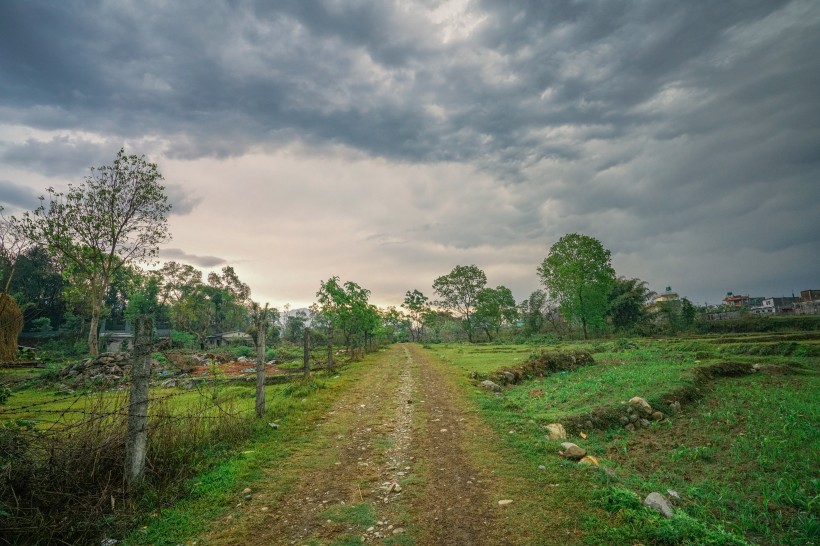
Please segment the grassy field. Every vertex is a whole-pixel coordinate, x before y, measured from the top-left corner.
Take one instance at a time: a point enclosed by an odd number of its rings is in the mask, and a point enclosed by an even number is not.
[[[596,365],[533,379],[505,388],[498,396],[473,386],[470,372],[485,374],[522,363],[535,349],[531,346],[432,345],[429,349],[460,375],[486,418],[533,467],[543,465],[551,472],[562,466],[597,509],[581,516],[587,544],[817,544],[820,540],[818,521],[820,430],[820,362],[817,336],[760,334],[748,336],[735,334],[731,336],[662,340],[625,340],[560,345],[549,349],[584,349],[593,353]],[[688,388],[698,395],[677,414],[632,433],[616,425],[584,431],[584,437],[569,438],[600,460],[607,472],[578,473],[556,454],[560,445],[545,438],[544,424],[566,421],[599,408],[620,408],[634,395],[660,402],[668,392]],[[717,378],[707,384],[695,383],[694,369],[727,361],[762,365],[762,372],[742,377]],[[675,516],[669,521],[641,506],[642,499],[653,490],[667,495],[669,488],[680,495]]]

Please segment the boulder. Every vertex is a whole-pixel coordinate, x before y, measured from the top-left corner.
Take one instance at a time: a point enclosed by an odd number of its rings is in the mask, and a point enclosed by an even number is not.
[[[650,415],[653,410],[650,404],[644,399],[636,396],[629,400],[629,404],[634,407],[641,409],[645,414]]]
[[[563,452],[563,457],[573,460],[580,460],[586,455],[586,451],[582,448],[573,443],[569,442],[563,442],[561,445]]]
[[[654,411],[652,414],[652,419],[658,421],[662,420],[664,418],[664,414],[662,412],[658,411]]]
[[[563,425],[558,423],[547,424],[546,429],[549,433],[549,440],[555,440],[566,439],[567,435],[566,431]]]
[[[674,513],[674,509],[670,501],[666,497],[661,494],[656,492],[651,492],[646,498],[643,503],[646,506],[660,513],[667,518],[671,518]]]
[[[481,384],[484,388],[493,392],[499,392],[502,390],[500,386],[492,381],[488,380],[485,380],[481,382]]]

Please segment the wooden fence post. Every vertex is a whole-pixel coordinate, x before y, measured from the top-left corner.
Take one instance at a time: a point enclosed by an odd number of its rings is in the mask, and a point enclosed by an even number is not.
[[[310,332],[309,328],[305,327],[304,330],[303,363],[303,367],[304,377],[308,377],[310,370]]]
[[[150,368],[151,335],[153,327],[152,317],[143,315],[136,318],[135,325],[133,358],[131,376],[130,394],[128,404],[128,414],[125,470],[127,481],[132,484],[141,480],[144,472],[147,447],[147,432]]]
[[[257,418],[261,418],[265,411],[266,402],[265,397],[265,344],[266,340],[265,325],[263,321],[259,328],[258,335],[256,372],[256,404],[255,406]]]

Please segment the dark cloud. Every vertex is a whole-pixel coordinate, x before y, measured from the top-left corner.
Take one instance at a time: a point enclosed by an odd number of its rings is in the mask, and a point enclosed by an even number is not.
[[[49,176],[57,176],[76,179],[89,173],[89,167],[110,164],[112,159],[116,156],[116,146],[109,144],[100,144],[66,136],[53,137],[48,141],[43,141],[30,138],[21,143],[8,145],[0,151],[0,161],[16,167],[39,172]]]
[[[5,180],[0,179],[0,205],[4,206],[29,210],[36,208],[39,204],[38,196],[31,188],[24,186]]]
[[[164,259],[173,260],[177,260],[202,267],[214,267],[227,264],[228,262],[224,259],[213,256],[199,256],[187,253],[178,248],[168,248],[160,250],[160,257]]]
[[[165,182],[165,192],[172,207],[170,214],[175,215],[186,215],[193,211],[196,206],[202,201],[202,197],[196,194],[194,189],[190,187],[186,187],[178,183],[171,183]]]
[[[512,241],[548,245],[564,233],[577,230],[598,236],[623,255],[646,253],[657,272],[673,246],[687,249],[694,263],[710,263],[712,252],[739,256],[759,269],[760,283],[783,272],[752,257],[755,252],[789,252],[819,243],[816,203],[820,202],[820,55],[820,5],[810,0],[694,1],[675,4],[619,0],[604,2],[482,0],[451,13],[439,2],[252,1],[156,4],[11,0],[0,8],[0,111],[6,123],[39,129],[104,135],[104,141],[67,137],[34,137],[0,146],[0,163],[53,176],[75,176],[110,158],[113,143],[150,141],[151,153],[182,160],[272,151],[297,140],[313,150],[344,147],[395,163],[457,162],[473,165],[482,180],[415,182],[416,225],[371,227],[382,247],[398,247],[409,237],[424,237],[446,249],[502,248]],[[200,202],[191,184],[167,186],[174,214],[190,214]],[[808,257],[799,258],[794,267],[820,274]]]

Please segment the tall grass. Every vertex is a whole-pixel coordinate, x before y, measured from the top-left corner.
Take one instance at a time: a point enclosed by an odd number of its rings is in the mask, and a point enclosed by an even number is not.
[[[96,542],[110,534],[118,534],[130,526],[141,511],[159,508],[172,502],[185,480],[206,465],[211,457],[227,450],[248,438],[254,426],[248,412],[238,409],[237,398],[219,399],[202,396],[179,409],[168,399],[152,402],[148,428],[149,441],[144,481],[136,487],[129,487],[124,478],[125,443],[127,426],[127,397],[100,394],[86,401],[79,415],[47,428],[38,427],[34,422],[20,419],[5,421],[0,428],[0,542],[23,545],[48,544],[82,544]]]

